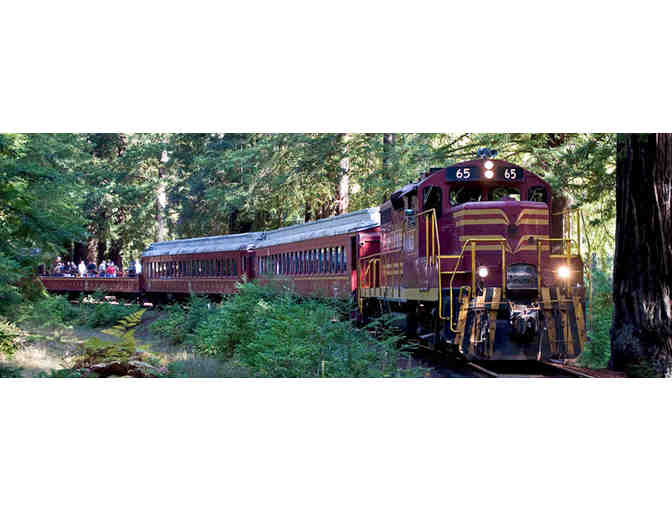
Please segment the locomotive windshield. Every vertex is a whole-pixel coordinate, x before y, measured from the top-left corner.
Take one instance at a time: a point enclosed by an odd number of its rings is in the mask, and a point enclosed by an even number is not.
[[[488,201],[513,200],[520,201],[520,191],[518,188],[510,187],[497,187],[489,190],[488,195]]]
[[[466,186],[453,186],[450,190],[449,198],[452,206],[460,205],[469,202],[477,202],[482,200],[482,187]]]

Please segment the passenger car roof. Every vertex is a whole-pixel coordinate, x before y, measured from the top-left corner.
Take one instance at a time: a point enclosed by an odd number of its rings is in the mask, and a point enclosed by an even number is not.
[[[144,257],[187,254],[209,253],[245,250],[249,247],[262,248],[326,237],[346,234],[374,228],[380,225],[380,213],[379,206],[355,212],[273,230],[267,231],[168,241],[152,243],[142,255]]]

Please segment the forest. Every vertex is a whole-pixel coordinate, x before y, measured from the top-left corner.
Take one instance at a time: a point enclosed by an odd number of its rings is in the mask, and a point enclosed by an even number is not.
[[[0,134],[0,314],[11,319],[17,307],[41,293],[34,277],[39,264],[50,264],[57,255],[73,262],[111,260],[119,267],[129,267],[152,241],[268,230],[332,216],[382,204],[392,193],[432,168],[474,158],[479,147],[497,149],[498,157],[528,168],[548,181],[556,193],[568,197],[571,208],[579,208],[583,232],[580,253],[586,265],[587,285],[590,289],[588,327],[591,339],[582,358],[586,366],[605,367],[609,359],[613,308],[612,283],[616,237],[617,195],[617,134],[588,133],[479,134],[474,133],[174,133],[61,133],[53,134]]]

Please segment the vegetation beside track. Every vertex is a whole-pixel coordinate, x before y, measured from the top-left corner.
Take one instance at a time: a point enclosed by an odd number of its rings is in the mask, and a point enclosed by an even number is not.
[[[269,288],[249,282],[239,284],[238,292],[215,307],[203,298],[193,297],[185,306],[175,305],[168,308],[166,316],[154,322],[151,329],[154,334],[191,346],[201,354],[217,359],[228,361],[247,370],[251,376],[262,377],[402,377],[420,375],[422,370],[415,368],[397,368],[400,351],[398,345],[402,338],[394,333],[384,318],[373,322],[367,330],[358,330],[349,319],[352,303],[314,298],[302,298],[286,290]]]
[[[11,321],[0,322],[0,375],[4,377],[79,377],[125,375],[124,368],[133,371],[137,363],[147,363],[158,369],[149,376],[190,377],[406,377],[423,376],[423,368],[405,364],[399,367],[401,337],[390,327],[386,317],[375,321],[365,330],[357,329],[350,319],[353,303],[314,298],[302,298],[285,289],[262,287],[252,283],[241,283],[237,294],[216,305],[204,297],[192,296],[186,304],[175,304],[143,314],[142,324],[133,323],[133,329],[116,335],[115,330],[140,314],[138,306],[126,303],[108,303],[102,295],[74,304],[60,296],[50,296],[22,305],[13,312]]]
[[[585,345],[583,354],[579,357],[579,365],[591,369],[603,369],[607,367],[611,353],[610,331],[614,307],[612,297],[612,280],[608,274],[599,270],[593,270],[593,283],[592,324],[588,331],[589,341]],[[587,299],[587,309],[591,302]]]

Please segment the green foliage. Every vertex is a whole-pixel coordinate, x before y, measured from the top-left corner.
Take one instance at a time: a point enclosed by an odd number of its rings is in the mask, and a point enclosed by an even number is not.
[[[0,134],[0,312],[5,313],[21,301],[20,281],[32,276],[39,263],[60,252],[64,243],[84,238],[84,222],[78,208],[78,188],[76,175],[85,159],[84,152],[85,143],[83,137],[75,134]]]
[[[92,328],[98,328],[113,325],[141,308],[134,304],[115,304],[106,302],[102,293],[95,293],[91,298],[87,298],[78,304],[74,305],[64,297],[59,295],[50,295],[33,303],[26,303],[20,308],[19,321],[43,327],[86,326]]]
[[[150,327],[152,333],[162,338],[167,339],[174,343],[179,344],[185,342],[195,331],[197,327],[215,308],[208,298],[203,296],[191,295],[188,303],[184,306],[177,304],[171,305],[166,308],[166,316],[153,322]]]
[[[201,315],[193,335],[189,335],[189,342],[202,354],[230,361],[233,368],[245,367],[244,373],[259,377],[379,377],[418,375],[415,371],[397,369],[400,336],[392,334],[388,323],[383,319],[375,324],[376,338],[371,332],[357,330],[349,321],[341,320],[342,308],[327,300],[305,299],[287,292],[259,286],[254,283],[240,283],[238,293],[230,297],[212,312]],[[174,311],[170,314],[185,318],[189,313]],[[176,365],[172,371],[179,373],[181,369]]]
[[[22,377],[23,368],[6,365],[0,364],[0,378],[18,378]]]
[[[75,320],[76,324],[83,325],[92,328],[99,328],[113,325],[122,319],[134,313],[140,309],[139,305],[122,303],[116,304],[106,302],[102,293],[94,293],[89,300],[85,300],[80,303],[78,310],[78,315]]]
[[[64,368],[66,369],[52,369],[48,372],[41,371],[37,376],[39,378],[96,378],[99,376],[95,373],[86,371],[87,370]]]
[[[150,331],[154,334],[173,343],[178,344],[184,342],[186,333],[185,332],[186,312],[180,304],[173,304],[165,308],[165,316],[154,321],[150,326]]]
[[[0,354],[10,358],[14,355],[19,348],[18,338],[20,337],[21,331],[14,325],[5,321],[0,321]]]
[[[67,325],[75,322],[78,316],[78,310],[65,297],[58,295],[50,295],[33,303],[27,303],[22,307],[20,315],[20,321],[44,327],[57,327]]]
[[[251,376],[250,369],[234,361],[221,362],[215,359],[205,359],[193,358],[195,359],[177,360],[167,365],[168,377],[181,378],[246,378]]]
[[[112,361],[128,362],[136,353],[136,344],[134,339],[130,338],[125,338],[120,342],[105,342],[96,337],[92,337],[83,344],[82,349],[82,353],[76,360],[75,367],[86,367],[100,363]]]
[[[611,348],[610,331],[613,313],[612,282],[609,276],[596,268],[593,269],[593,319],[592,326],[588,331],[589,340],[584,347],[584,351],[579,360],[581,365],[595,369],[606,368],[611,354]],[[587,312],[591,309],[589,300],[587,306]],[[588,319],[586,322],[588,327]]]

